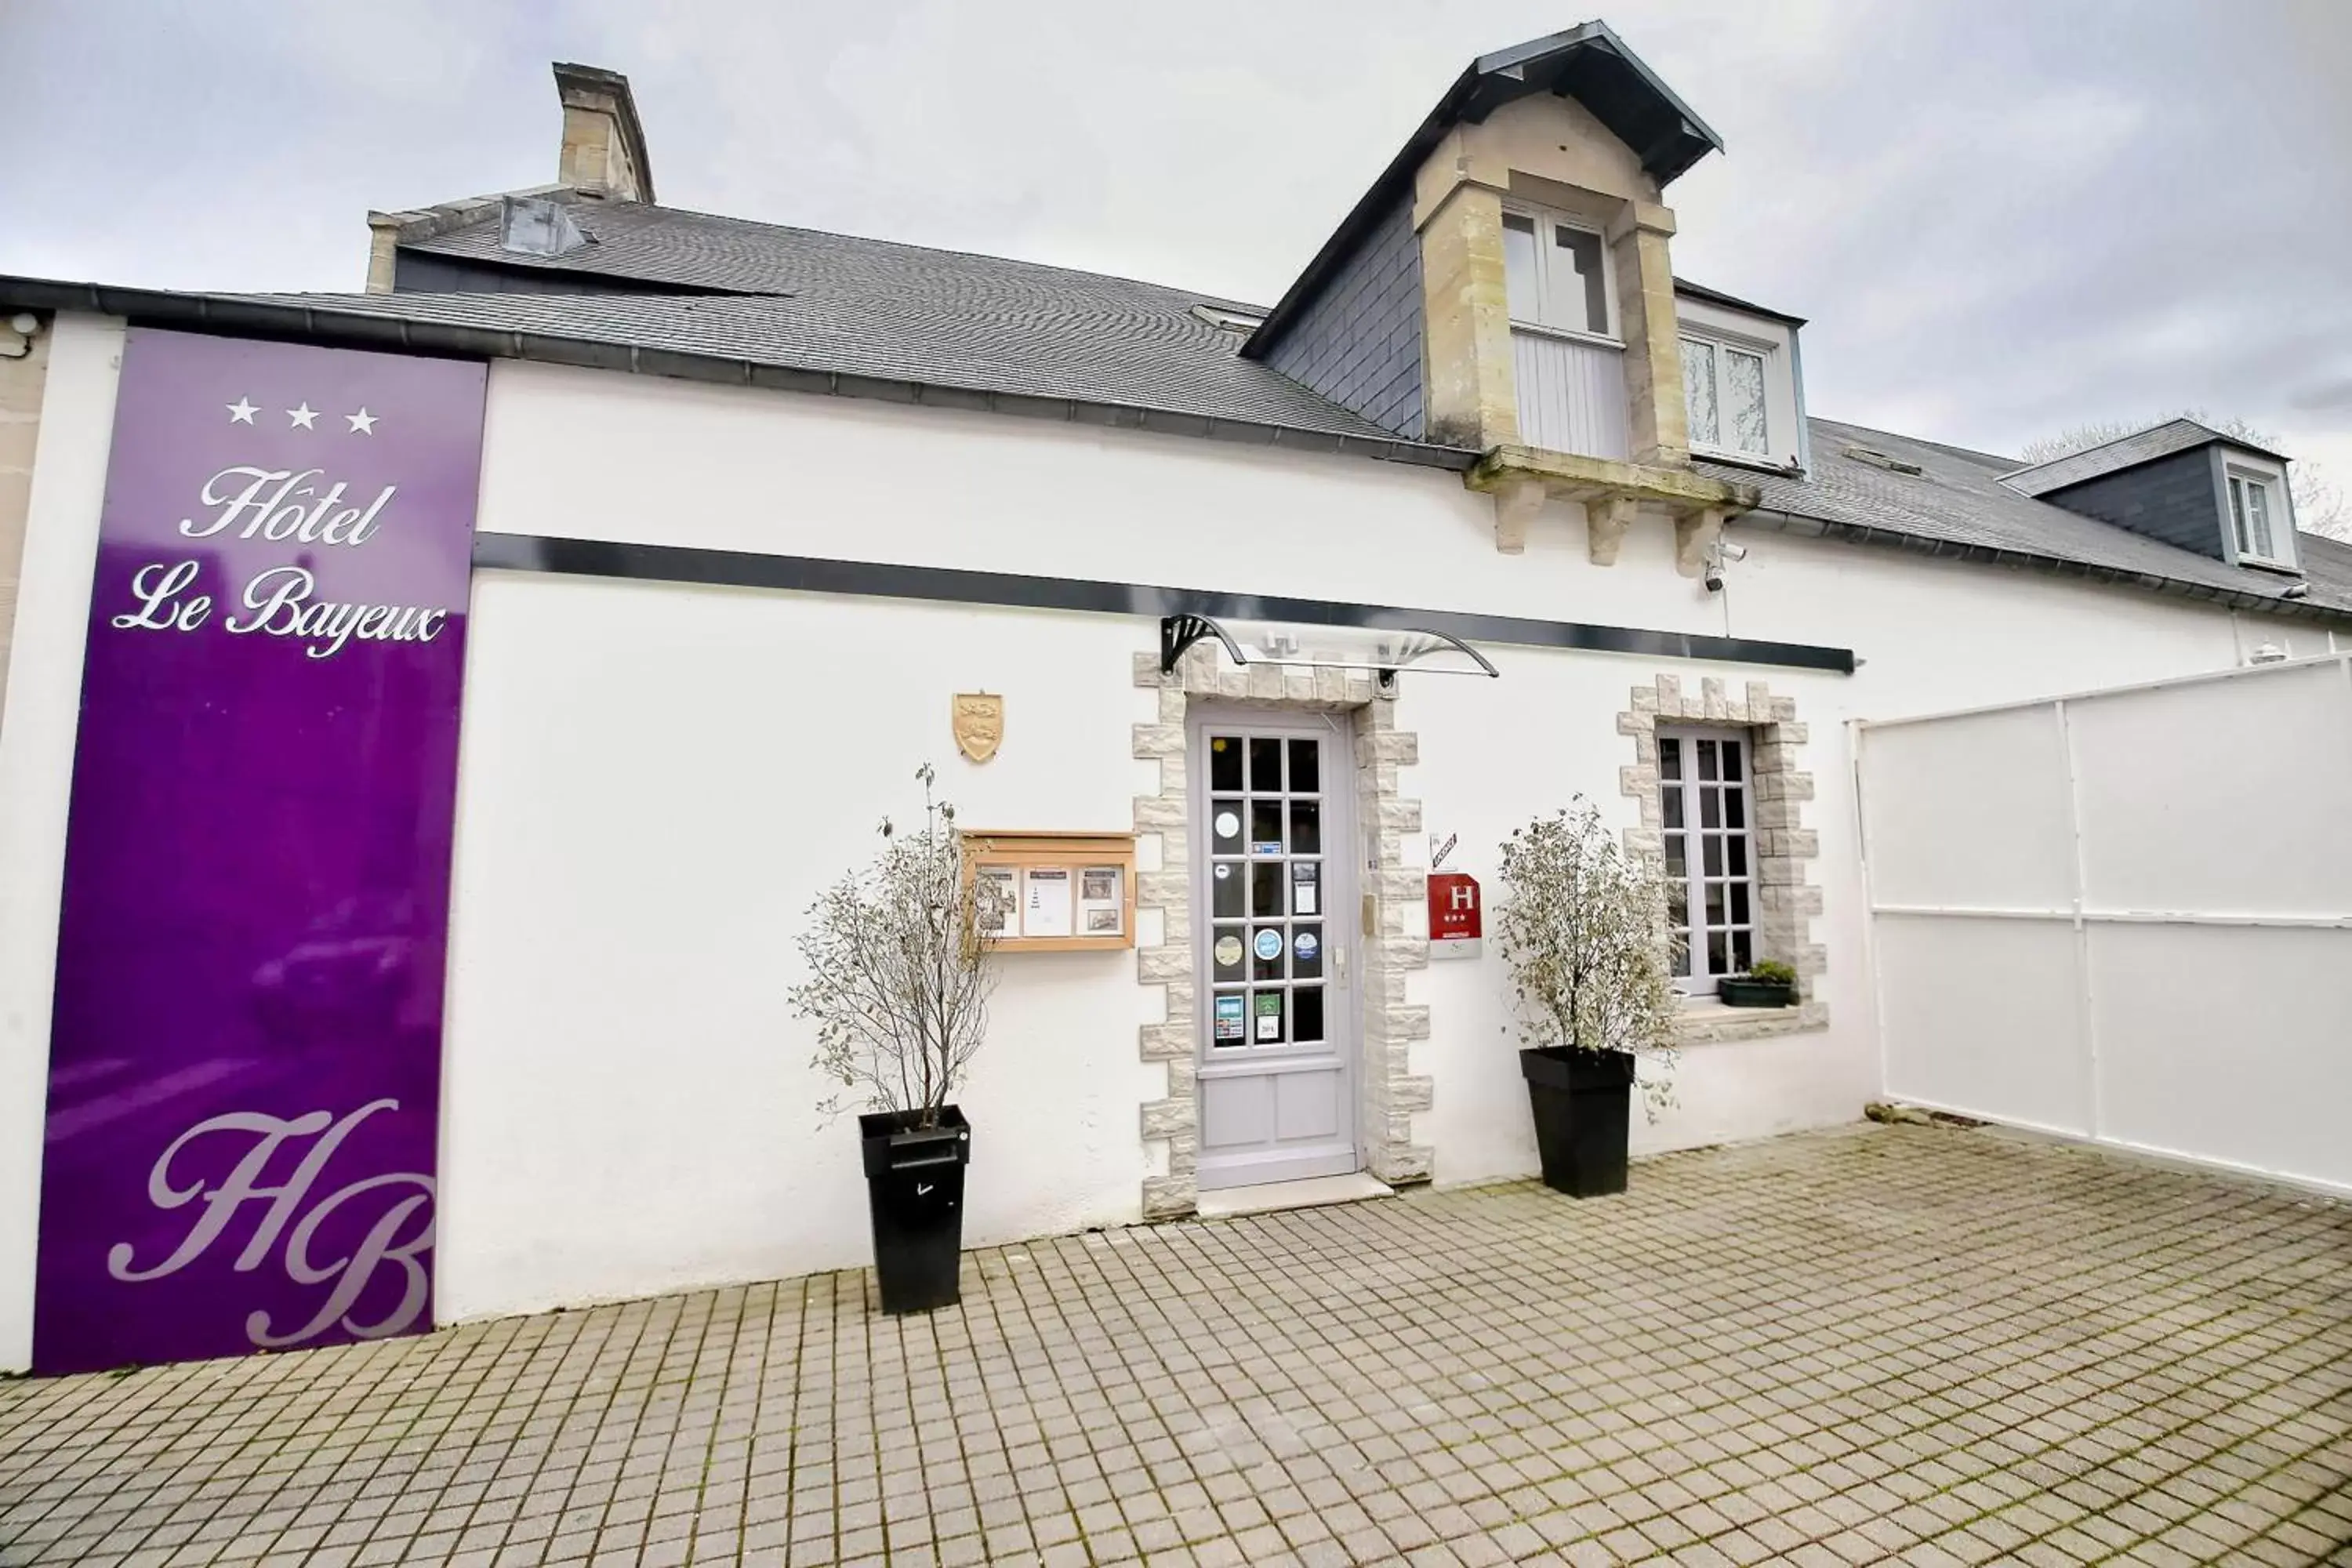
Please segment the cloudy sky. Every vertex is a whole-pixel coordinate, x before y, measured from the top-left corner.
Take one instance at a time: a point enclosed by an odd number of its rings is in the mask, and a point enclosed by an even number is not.
[[[664,201],[712,212],[1059,262],[1270,302],[1471,56],[1580,22],[1594,11],[1511,0],[1213,0],[1146,7],[1085,0],[373,0],[367,5],[249,0],[0,0],[0,41],[13,65],[0,116],[0,271],[196,289],[356,289],[367,248],[362,214],[552,180],[559,123],[548,62],[566,58],[622,69],[634,80]],[[2352,2],[2326,0],[1621,0],[1602,14],[1727,144],[1672,187],[1679,274],[1802,315],[1812,412],[1999,451],[2074,424],[2197,408],[2247,419],[2352,480]]]

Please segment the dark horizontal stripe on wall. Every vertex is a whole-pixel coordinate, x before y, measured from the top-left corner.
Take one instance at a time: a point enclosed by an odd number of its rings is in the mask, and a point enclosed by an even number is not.
[[[1264,620],[1377,628],[1420,628],[1446,633],[1465,641],[1851,672],[1854,655],[1846,648],[1433,609],[1420,609],[1142,584],[673,546],[478,531],[473,552],[476,567],[648,581],[698,584],[1150,617],[1190,613],[1221,619]]]

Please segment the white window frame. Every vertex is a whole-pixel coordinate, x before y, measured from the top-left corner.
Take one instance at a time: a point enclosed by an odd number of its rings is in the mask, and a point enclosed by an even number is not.
[[[2280,503],[2284,489],[2276,476],[2234,463],[2224,463],[2225,496],[2231,536],[2239,561],[2291,569],[2294,567],[2292,513]],[[2269,536],[2270,550],[2255,548],[2245,509],[2250,495],[2260,497],[2263,526]]]
[[[1673,977],[1675,990],[1687,995],[1712,996],[1721,978],[1747,972],[1761,954],[1755,950],[1760,933],[1760,886],[1753,786],[1754,736],[1750,730],[1659,725],[1655,735],[1662,752],[1659,769],[1662,847],[1669,835],[1682,834],[1685,869],[1680,878],[1666,870],[1669,926],[1688,931],[1685,973]],[[1738,743],[1738,778],[1715,781],[1699,778],[1697,742]],[[1748,962],[1716,969],[1709,962],[1707,937],[1718,931],[1726,934],[1727,960],[1736,956],[1733,933],[1746,933]],[[1738,803],[1725,798],[1716,828],[1706,827],[1702,797],[1711,787]],[[1710,881],[1724,885],[1724,920],[1709,921],[1704,891]],[[1702,838],[1719,834],[1724,847],[1717,874],[1707,874]],[[1680,745],[1678,778],[1668,777],[1663,751],[1670,742]],[[1747,920],[1735,921],[1734,883],[1745,888]],[[1677,827],[1677,808],[1667,805],[1669,797],[1679,797]],[[1736,829],[1728,822],[1735,813],[1740,820]]]
[[[1751,452],[1723,442],[1700,443],[1695,432],[1685,431],[1692,451],[1744,464],[1773,464],[1775,425],[1772,409],[1777,346],[1716,331],[1695,331],[1685,326],[1678,329],[1677,356],[1685,342],[1704,345],[1714,351],[1718,438],[1727,421],[1726,353],[1739,353],[1759,360],[1759,386],[1765,428],[1762,450]],[[1685,386],[1685,409],[1687,417],[1688,390]]]
[[[1519,315],[1509,297],[1507,240],[1504,240],[1507,308],[1513,327],[1553,336],[1622,347],[1613,254],[1604,231],[1593,224],[1554,211],[1518,203],[1505,203],[1502,209],[1506,228],[1514,218],[1531,224],[1536,242],[1537,315],[1531,319]],[[1567,266],[1555,236],[1546,231],[1549,224],[1591,235],[1597,240],[1601,271],[1604,330],[1597,332],[1569,321],[1584,318],[1581,278]]]

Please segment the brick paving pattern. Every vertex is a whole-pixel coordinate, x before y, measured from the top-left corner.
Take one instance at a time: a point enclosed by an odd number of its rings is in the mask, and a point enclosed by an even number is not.
[[[1068,1237],[971,1254],[961,1308],[907,1321],[875,1314],[866,1276],[853,1272],[492,1323],[383,1344],[0,1386],[0,1563],[2352,1563],[2352,1207],[1979,1131],[1902,1126],[1811,1134],[1641,1163],[1626,1197],[1578,1203],[1522,1184],[1281,1215]]]

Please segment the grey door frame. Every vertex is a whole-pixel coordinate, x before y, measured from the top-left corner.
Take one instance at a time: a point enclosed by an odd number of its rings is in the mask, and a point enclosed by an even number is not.
[[[1348,711],[1195,702],[1187,713],[1189,892],[1197,1009],[1193,1056],[1200,1082],[1197,1183],[1202,1191],[1353,1173],[1362,1168],[1359,1099],[1360,1033],[1357,918],[1360,879],[1353,715]],[[1207,736],[1212,730],[1320,741],[1322,932],[1324,940],[1324,1049],[1253,1053],[1240,1062],[1213,1055],[1215,984],[1212,952],[1214,934],[1211,885],[1213,803]],[[1295,1154],[1269,1151],[1221,1160],[1210,1152],[1211,1083],[1217,1079],[1305,1071],[1328,1072],[1337,1065],[1339,1145]]]

